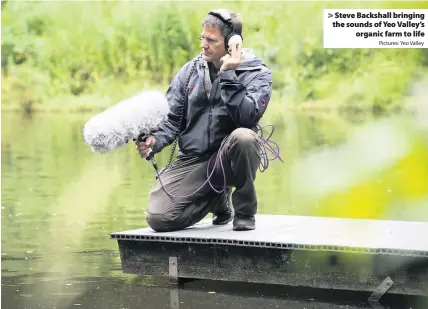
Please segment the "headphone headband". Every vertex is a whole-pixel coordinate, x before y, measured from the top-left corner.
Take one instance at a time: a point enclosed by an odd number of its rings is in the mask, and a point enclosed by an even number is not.
[[[232,36],[237,35],[241,37],[241,40],[243,40],[242,35],[235,32],[235,28],[233,24],[231,15],[225,10],[219,9],[217,10],[213,10],[209,12],[209,14],[218,18],[224,23],[229,26],[231,30],[229,34],[225,37],[225,46],[227,50],[227,48],[229,40]]]
[[[232,19],[230,15],[227,11],[223,10],[213,10],[209,12],[209,15],[215,16],[221,20],[233,29],[234,31],[233,26]]]

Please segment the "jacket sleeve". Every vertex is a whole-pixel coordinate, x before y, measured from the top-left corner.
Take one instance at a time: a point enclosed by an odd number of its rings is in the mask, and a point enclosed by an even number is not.
[[[181,114],[184,108],[182,100],[185,90],[184,88],[187,78],[186,74],[189,68],[190,62],[187,62],[179,71],[173,79],[168,88],[165,95],[169,105],[169,112],[166,119],[161,123],[156,131],[150,132],[155,138],[155,143],[152,149],[154,153],[157,153],[169,145],[174,141],[179,129]]]
[[[239,81],[234,70],[222,72],[218,74],[221,91],[221,98],[228,108],[231,117],[239,127],[251,128],[255,127],[263,115],[271,98],[272,90],[272,73],[268,70],[264,70],[260,72],[246,85],[245,85]]]

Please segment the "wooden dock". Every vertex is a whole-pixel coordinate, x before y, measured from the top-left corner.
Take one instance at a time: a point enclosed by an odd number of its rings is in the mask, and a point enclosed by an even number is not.
[[[428,222],[417,222],[374,220],[327,218],[303,216],[269,215],[256,215],[257,228],[253,231],[237,232],[232,230],[232,224],[221,226],[213,226],[210,220],[203,221],[185,230],[174,232],[159,233],[148,228],[112,233],[110,238],[118,240],[123,272],[143,275],[166,276],[175,283],[182,278],[234,281],[308,287],[315,288],[372,292],[371,299],[376,301],[385,293],[428,296]]]

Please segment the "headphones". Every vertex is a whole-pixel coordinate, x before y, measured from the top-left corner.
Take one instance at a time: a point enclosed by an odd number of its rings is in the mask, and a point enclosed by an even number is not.
[[[231,30],[229,34],[225,37],[225,48],[228,50],[229,45],[232,43],[237,43],[241,44],[243,41],[242,35],[236,33],[235,31],[238,30],[242,33],[242,26],[239,26],[239,29],[234,28],[231,15],[226,11],[224,10],[213,10],[209,12],[209,15],[215,16],[216,17],[223,21]]]

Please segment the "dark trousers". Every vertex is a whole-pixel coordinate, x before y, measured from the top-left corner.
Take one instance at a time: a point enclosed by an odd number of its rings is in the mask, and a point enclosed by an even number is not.
[[[255,132],[249,129],[239,128],[226,137],[223,147],[219,150],[217,164],[215,155],[210,162],[208,158],[179,158],[167,169],[162,173],[149,194],[147,221],[150,227],[156,231],[172,231],[186,228],[200,221],[209,213],[220,213],[228,207],[230,188],[235,187],[232,197],[232,204],[236,215],[241,216],[255,215],[257,211],[257,197],[254,182],[261,159],[260,154],[260,143]],[[222,190],[225,180],[228,191],[221,193],[215,192]],[[162,188],[161,183],[169,194],[173,196],[172,199]],[[213,173],[210,179],[211,185],[207,182],[208,176]]]

